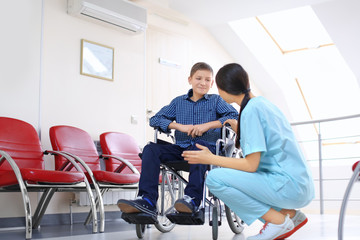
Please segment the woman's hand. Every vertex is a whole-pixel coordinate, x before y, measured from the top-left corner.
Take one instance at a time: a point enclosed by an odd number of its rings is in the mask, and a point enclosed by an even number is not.
[[[195,146],[201,150],[197,150],[185,151],[183,152],[182,157],[190,164],[210,164],[212,156],[214,156],[208,148],[199,144],[195,144],[197,145]]]
[[[233,119],[228,119],[224,122],[224,126],[226,123],[230,124],[230,125],[233,131],[234,130],[236,132],[237,132],[238,122],[237,120]]]

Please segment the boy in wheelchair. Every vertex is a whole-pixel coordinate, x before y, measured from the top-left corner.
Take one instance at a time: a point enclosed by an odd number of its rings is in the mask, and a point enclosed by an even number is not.
[[[227,103],[218,95],[208,93],[214,82],[213,77],[213,71],[210,65],[203,62],[199,62],[192,67],[188,81],[192,87],[186,95],[179,96],[172,100],[170,104],[164,107],[154,116],[150,120],[150,126],[157,128],[164,132],[169,132],[174,128],[176,144],[149,144],[145,146],[142,155],[142,166],[138,192],[138,197],[134,200],[119,199],[118,206],[123,213],[145,213],[155,217],[156,220],[157,212],[156,204],[158,197],[158,189],[160,168],[160,164],[171,162],[185,162],[182,156],[183,151],[190,150],[197,150],[195,143],[207,146],[214,154],[216,150],[216,142],[221,136],[221,128],[224,122],[229,119],[237,119],[238,113],[232,106]],[[174,207],[179,213],[195,213],[200,205],[203,197],[204,175],[207,169],[207,165],[197,164],[199,165],[190,165],[189,174],[189,180],[185,190],[185,195],[180,199],[175,202]]]

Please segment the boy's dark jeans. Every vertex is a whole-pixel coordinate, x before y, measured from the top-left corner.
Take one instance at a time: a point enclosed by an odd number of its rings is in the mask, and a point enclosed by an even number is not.
[[[184,150],[199,150],[194,144],[185,149],[173,144],[149,144],[144,147],[142,154],[142,164],[138,196],[143,196],[147,198],[156,205],[158,197],[158,190],[160,167],[160,163],[174,162],[185,161],[181,155]],[[185,195],[187,195],[194,198],[194,202],[198,207],[200,205],[203,195],[204,176],[208,165],[198,164],[190,164],[189,182],[185,189]],[[210,151],[215,152],[215,147],[210,146],[208,142],[199,140],[197,143],[208,147]]]

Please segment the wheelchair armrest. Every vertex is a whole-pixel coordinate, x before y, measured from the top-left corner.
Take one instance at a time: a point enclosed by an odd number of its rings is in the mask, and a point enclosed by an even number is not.
[[[162,133],[168,135],[172,134],[171,133],[171,130],[167,131],[163,131],[160,127],[156,126],[157,127],[153,127],[154,130],[159,132],[161,134]]]
[[[241,157],[242,153],[241,149],[236,148],[235,146],[236,136],[236,132],[231,128],[230,124],[225,124],[222,128],[222,135],[221,139],[218,139],[216,143],[216,154],[219,155],[220,153],[220,149],[222,149],[226,157],[232,157],[238,155],[239,153]]]
[[[158,143],[159,140],[158,137],[159,134],[166,134],[166,136],[171,138],[172,142],[175,143],[175,137],[173,136],[171,131],[165,132],[159,127],[154,127],[155,132],[154,133],[154,142],[157,143]]]

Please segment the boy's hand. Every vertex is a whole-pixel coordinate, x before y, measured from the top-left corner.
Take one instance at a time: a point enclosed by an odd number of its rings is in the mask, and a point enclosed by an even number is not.
[[[185,125],[174,122],[170,123],[169,125],[169,129],[174,129],[187,134],[187,135],[192,137],[194,138],[198,136],[201,136],[210,129],[215,128],[220,128],[221,126],[221,122],[218,120],[210,122],[196,125]]]
[[[210,150],[206,147],[199,144],[195,144],[197,145],[195,146],[201,150],[197,150],[185,151],[182,153],[182,157],[190,164],[210,164],[210,161],[209,161],[213,155]]]
[[[207,124],[206,123],[204,124],[194,125],[191,131],[187,133],[189,134],[187,135],[191,135],[193,138],[197,136],[201,136],[206,132],[210,129],[209,128]]]
[[[194,125],[189,125],[177,124],[176,126],[176,130],[181,131],[179,132],[187,133],[187,135],[190,135],[194,127]]]

